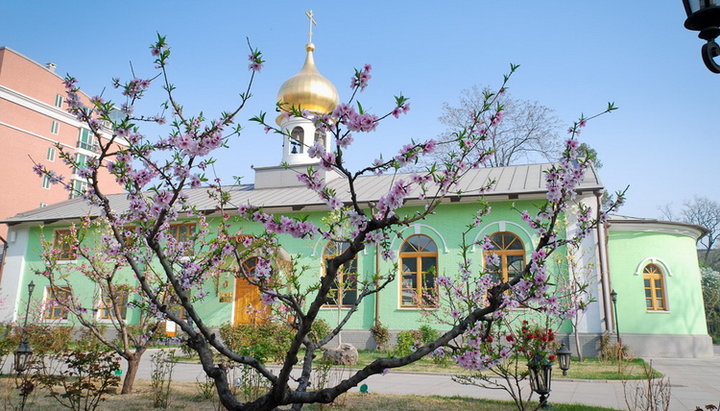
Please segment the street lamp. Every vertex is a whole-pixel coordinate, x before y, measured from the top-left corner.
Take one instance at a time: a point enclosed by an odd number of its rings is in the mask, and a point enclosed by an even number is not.
[[[708,42],[702,46],[702,58],[707,68],[714,73],[720,73],[720,65],[714,61],[714,58],[720,56],[720,48],[715,40],[720,34],[720,0],[683,0],[684,7],[688,17],[685,21],[684,25],[687,29],[700,32],[698,37]]]
[[[27,340],[26,330],[29,311],[29,307],[32,295],[35,288],[35,284],[32,280],[28,285],[28,301],[26,307],[26,315],[24,321],[20,345],[14,352],[14,368],[19,375],[26,370],[31,358],[33,354],[32,350]]]
[[[552,363],[541,356],[536,356],[531,359],[528,364],[531,389],[540,396],[540,408],[545,409],[553,408],[548,404],[547,399],[551,390],[551,381]]]
[[[557,357],[559,366],[562,371],[563,376],[567,376],[567,371],[570,367],[570,363],[571,351],[566,347],[564,342],[556,353]]]
[[[622,343],[619,331],[619,324],[617,310],[617,298],[618,294],[616,293],[614,289],[612,289],[610,294],[614,310],[614,320],[617,340],[619,344],[623,344]]]

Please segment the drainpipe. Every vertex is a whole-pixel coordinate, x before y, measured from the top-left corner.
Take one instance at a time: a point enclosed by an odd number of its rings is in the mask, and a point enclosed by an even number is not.
[[[377,243],[375,246],[375,274],[374,283],[377,291],[379,284],[379,273],[380,269],[379,264],[380,264],[379,255],[379,246]],[[374,313],[375,315],[374,321],[376,327],[380,323],[379,300],[379,292],[374,293],[375,307]]]
[[[4,269],[4,265],[8,248],[8,243],[1,235],[0,238],[0,242],[1,240],[3,244],[2,246],[2,250],[0,253],[0,282],[2,279]]]
[[[613,324],[613,316],[611,312],[611,304],[610,291],[611,287],[606,263],[607,249],[605,224],[600,224],[599,220],[601,213],[601,198],[603,193],[602,189],[594,192],[596,199],[596,216],[598,223],[596,227],[597,235],[597,244],[601,286],[605,331],[611,331],[614,329]]]

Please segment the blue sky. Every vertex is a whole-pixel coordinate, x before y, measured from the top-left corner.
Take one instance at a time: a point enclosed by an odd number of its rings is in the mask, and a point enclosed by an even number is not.
[[[444,102],[454,102],[462,89],[475,85],[497,85],[511,63],[522,65],[509,86],[513,97],[534,100],[554,109],[558,118],[568,125],[582,113],[594,114],[613,100],[621,109],[588,125],[580,138],[596,148],[604,165],[600,171],[602,180],[611,191],[630,185],[627,204],[620,213],[645,217],[658,217],[657,207],[701,195],[719,201],[716,159],[720,153],[717,114],[720,77],[707,71],[698,53],[703,42],[682,27],[685,16],[680,0],[615,0],[579,2],[578,1],[479,1],[432,3],[403,1],[323,2],[158,1],[154,2],[18,1],[1,3],[0,45],[8,46],[41,63],[55,62],[60,74],[73,73],[88,94],[99,94],[114,76],[130,77],[130,60],[138,77],[154,74],[148,48],[157,31],[167,36],[173,51],[170,75],[187,110],[202,110],[211,116],[234,106],[248,79],[246,35],[268,60],[253,90],[254,98],[240,119],[247,119],[261,110],[272,112],[279,85],[302,67],[308,25],[304,10],[313,9],[319,25],[315,28],[316,62],[321,72],[336,84],[342,99],[349,97],[349,80],[354,67],[373,64],[373,79],[360,99],[366,109],[381,112],[391,109],[393,95],[401,93],[410,98],[412,109],[407,116],[385,123],[379,130],[356,139],[349,161],[357,167],[384,153],[393,153],[408,140],[434,137],[445,129],[437,120]],[[219,157],[218,173],[227,181],[235,174],[252,181],[251,163],[260,167],[280,163],[280,136],[268,135],[250,123],[246,129]],[[153,109],[159,100],[149,98],[147,104]]]

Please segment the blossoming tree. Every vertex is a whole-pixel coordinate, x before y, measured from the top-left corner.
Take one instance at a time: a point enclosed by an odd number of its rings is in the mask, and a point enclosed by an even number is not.
[[[43,239],[42,267],[35,272],[47,279],[54,294],[54,303],[58,307],[46,307],[45,309],[60,309],[72,314],[72,318],[87,331],[107,349],[116,353],[126,361],[127,367],[121,391],[122,394],[131,393],[142,355],[152,343],[155,343],[162,324],[162,319],[146,311],[141,311],[139,317],[131,325],[128,314],[129,309],[136,305],[142,305],[142,301],[133,299],[139,290],[135,281],[123,272],[126,265],[115,242],[110,239],[109,226],[101,220],[94,220],[85,217],[82,222],[52,239]],[[91,301],[73,293],[72,276],[78,273],[93,283],[94,291]],[[158,297],[162,301],[167,300],[171,294],[165,293]],[[114,335],[109,335],[104,331],[109,327],[114,331]],[[78,262],[68,263],[68,257]],[[149,270],[145,275],[153,275]]]
[[[144,301],[144,310],[175,323],[185,333],[184,343],[197,352],[206,374],[214,380],[222,404],[228,409],[271,409],[292,403],[297,410],[307,403],[328,403],[372,375],[412,363],[470,331],[477,334],[487,330],[511,308],[525,303],[552,308],[545,265],[548,256],[565,244],[578,242],[598,221],[589,208],[580,206],[577,232],[568,239],[557,230],[556,223],[571,202],[589,161],[579,151],[574,135],[587,122],[584,118],[575,124],[561,161],[545,174],[548,188],[547,204],[536,214],[525,213],[523,219],[540,234],[528,268],[506,281],[495,281],[486,273],[472,274],[469,266],[461,268],[458,278],[449,276],[441,283],[450,289],[461,283],[473,289],[463,300],[447,331],[431,342],[400,358],[379,358],[333,386],[316,390],[310,386],[316,349],[328,343],[345,326],[363,300],[385,288],[395,278],[394,271],[379,274],[371,281],[358,284],[357,298],[326,337],[319,340],[309,337],[312,326],[336,286],[340,269],[366,247],[377,247],[385,260],[396,260],[389,241],[394,232],[433,213],[446,196],[460,192],[458,183],[469,170],[483,166],[492,152],[479,144],[486,139],[488,126],[501,122],[503,106],[496,102],[517,66],[513,66],[496,93],[487,93],[480,109],[472,113],[468,124],[446,141],[411,141],[390,158],[380,158],[360,170],[349,169],[344,158],[356,138],[376,129],[383,120],[400,116],[409,109],[408,99],[399,95],[384,116],[366,112],[355,99],[367,86],[372,74],[369,64],[354,72],[351,97],[331,112],[318,114],[287,106],[278,106],[282,115],[310,119],[316,128],[330,133],[336,142],[330,151],[321,144],[309,145],[306,152],[320,163],[298,174],[297,178],[326,204],[331,218],[320,227],[300,215],[275,215],[254,204],[234,204],[230,193],[215,179],[208,180],[205,174],[214,161],[210,155],[241,130],[235,119],[250,97],[251,84],[265,62],[260,52],[251,47],[248,85],[236,108],[210,120],[201,115],[189,115],[175,98],[175,87],[169,82],[166,68],[171,53],[162,35],[151,47],[159,73],[154,79],[114,80],[126,100],[120,105],[95,97],[90,107],[84,107],[77,96],[78,88],[75,78],[66,78],[69,109],[99,137],[100,121],[112,122],[114,131],[111,140],[99,140],[100,156],[81,166],[79,171],[89,184],[83,198],[100,209],[112,232],[107,241],[133,272]],[[194,304],[203,297],[203,284],[217,271],[227,271],[229,262],[235,265],[234,275],[259,288],[264,303],[287,312],[295,334],[278,371],[269,369],[257,359],[233,352],[214,334]],[[308,287],[301,279],[305,269],[293,263],[281,275],[267,256],[276,254],[284,236],[299,238],[320,237],[346,245],[339,254],[325,260],[325,276]],[[360,203],[355,186],[359,177],[375,174],[395,174],[399,168],[433,152],[440,143],[452,147],[447,157],[422,172],[395,176],[390,190],[372,203]],[[159,81],[166,93],[170,119],[168,137],[155,140],[139,132],[142,122],[165,122],[164,116],[134,114],[134,107],[152,85]],[[232,394],[227,372],[228,364],[241,364],[251,367],[272,385],[266,394],[244,403]],[[105,167],[127,190],[128,209],[116,209],[97,181],[98,171]],[[186,189],[199,187],[206,182],[208,195],[215,201],[217,219],[213,224],[189,202]],[[169,233],[170,223],[181,217],[197,216],[201,228],[186,241],[180,241]],[[325,182],[320,169],[338,172],[350,195],[345,201]],[[235,217],[263,225],[265,232],[244,238],[233,223]],[[426,202],[420,211],[407,211],[401,207],[410,194]],[[266,123],[265,112],[251,118],[269,132],[286,133]],[[483,356],[479,348],[465,346],[459,358]],[[238,269],[248,256],[257,256],[254,270]],[[184,310],[183,316],[162,297],[169,293]],[[122,137],[129,142],[128,148],[113,149],[113,140]],[[146,265],[158,267],[159,275],[151,279],[146,273]],[[490,180],[472,189],[480,193],[493,186]],[[124,118],[115,121],[110,112],[120,106]],[[291,376],[292,369],[302,360],[298,377]],[[53,175],[42,166],[36,166],[40,175]],[[136,228],[131,231],[123,229],[129,224]],[[486,209],[476,216],[479,223]]]

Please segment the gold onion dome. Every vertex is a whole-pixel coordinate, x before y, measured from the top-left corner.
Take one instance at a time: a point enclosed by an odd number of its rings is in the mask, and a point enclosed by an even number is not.
[[[333,111],[339,102],[339,97],[336,87],[326,78],[320,74],[315,65],[313,55],[315,48],[314,44],[311,42],[306,44],[307,55],[302,69],[296,74],[283,83],[279,90],[277,98],[278,103],[283,104],[283,111],[289,111],[291,107],[318,113],[327,113]]]

